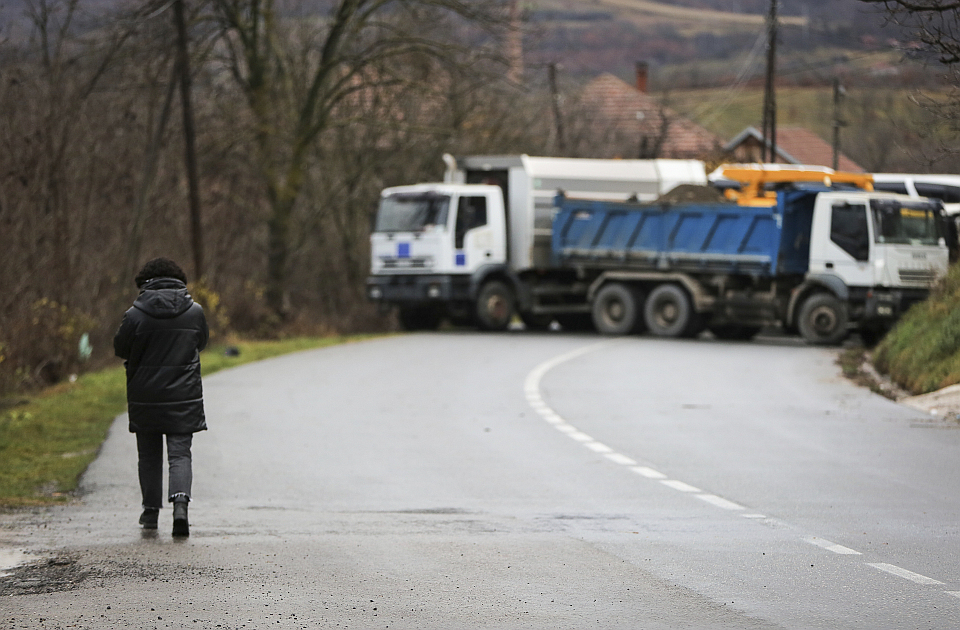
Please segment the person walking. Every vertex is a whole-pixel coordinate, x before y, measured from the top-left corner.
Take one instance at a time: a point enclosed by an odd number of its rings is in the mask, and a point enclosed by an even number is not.
[[[132,307],[127,310],[114,339],[115,354],[125,361],[129,430],[136,435],[139,462],[138,469],[143,508],[139,522],[144,529],[156,529],[162,504],[163,446],[165,437],[169,472],[168,500],[173,506],[173,537],[189,536],[188,509],[192,483],[192,459],[191,450],[193,433],[207,429],[204,411],[199,353],[206,347],[209,334],[204,312],[187,291],[185,274],[175,262],[166,258],[156,258],[146,263],[136,276],[135,283],[140,292]]]

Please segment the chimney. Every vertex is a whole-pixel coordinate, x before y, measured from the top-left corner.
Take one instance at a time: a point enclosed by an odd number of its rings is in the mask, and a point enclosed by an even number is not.
[[[648,81],[649,63],[644,61],[638,61],[636,64],[636,89],[640,92],[647,93]]]

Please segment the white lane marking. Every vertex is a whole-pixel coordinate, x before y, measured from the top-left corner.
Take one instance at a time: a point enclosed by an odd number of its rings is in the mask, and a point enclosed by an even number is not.
[[[667,475],[648,467],[644,466],[638,466],[630,468],[632,471],[644,477],[651,479],[666,479]]]
[[[588,448],[598,453],[607,454],[613,453],[613,449],[606,445],[596,441],[593,441],[583,444]]]
[[[530,372],[525,380],[524,391],[528,404],[544,420],[562,432],[579,441],[592,450],[603,453],[614,462],[627,466],[634,472],[646,478],[659,480],[665,485],[682,492],[693,493],[700,499],[720,508],[732,510],[745,509],[740,505],[715,495],[703,493],[695,487],[678,480],[666,479],[667,475],[646,466],[636,466],[634,460],[624,455],[615,452],[604,444],[597,442],[566,421],[545,403],[540,393],[540,382],[545,374],[555,366],[616,342],[612,340],[583,347],[541,363]],[[866,563],[874,568],[922,585],[936,585],[944,583],[887,563]],[[857,551],[814,537],[805,537],[804,541],[824,548],[837,554],[860,555]],[[745,518],[759,520],[768,519],[764,514],[749,513],[740,515]],[[945,591],[945,593],[960,598],[960,591]]]
[[[695,487],[678,480],[662,480],[661,483],[673,489],[683,492],[698,493],[702,491]]]
[[[611,340],[589,345],[553,358],[542,363],[534,368],[528,375],[525,381],[524,390],[529,400],[534,400],[546,407],[539,390],[540,382],[544,374],[556,366],[572,359],[612,344],[615,342]]]
[[[861,555],[861,553],[857,551],[821,538],[811,536],[801,538],[803,541],[822,548],[837,554],[844,555]]]
[[[561,424],[565,422],[561,417],[551,410],[549,411],[539,413],[545,421],[552,424]]]
[[[718,496],[711,494],[697,494],[696,497],[716,507],[724,509],[737,511],[738,510],[742,510],[745,508],[738,504]]]
[[[626,456],[619,453],[610,453],[605,456],[612,461],[618,464],[628,466],[633,466],[637,464],[636,461]]]
[[[944,583],[936,580],[887,563],[866,563],[867,565],[899,577],[924,585],[939,585]]]

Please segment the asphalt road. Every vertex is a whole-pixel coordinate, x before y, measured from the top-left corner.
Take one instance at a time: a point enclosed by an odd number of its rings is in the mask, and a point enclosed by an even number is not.
[[[0,516],[0,559],[17,551],[33,561],[0,578],[0,627],[21,628],[827,628],[960,628],[960,423],[928,417],[842,380],[832,352],[777,338],[737,343],[514,332],[505,334],[445,333],[401,336],[302,353],[222,372],[204,380],[210,431],[196,436],[192,537],[182,542],[170,537],[170,510],[163,510],[158,534],[140,532],[134,439],[121,416],[82,484],[86,493],[79,504]]]

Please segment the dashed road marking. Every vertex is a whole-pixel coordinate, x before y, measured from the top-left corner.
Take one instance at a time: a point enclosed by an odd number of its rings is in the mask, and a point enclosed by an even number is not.
[[[608,446],[599,442],[594,441],[583,444],[587,447],[595,452],[603,454],[613,454],[614,451]]]
[[[729,510],[736,511],[745,509],[744,507],[736,503],[712,494],[697,494],[696,497],[716,507]]]
[[[677,480],[661,480],[661,483],[666,486],[681,492],[696,493],[702,492],[701,490],[684,482]]]
[[[905,579],[909,580],[918,584],[927,585],[940,585],[944,583],[939,581],[910,571],[891,564],[883,563],[866,563],[867,565]]]
[[[707,493],[680,480],[668,479],[667,475],[648,466],[638,465],[636,461],[587,435],[568,422],[544,402],[540,393],[540,381],[547,372],[557,365],[614,343],[610,341],[604,341],[555,357],[536,366],[528,375],[524,384],[524,391],[529,406],[545,421],[561,432],[593,451],[647,479],[658,480],[663,485],[684,493],[688,493],[709,504],[719,508],[734,511],[745,510],[744,506],[716,495]],[[943,585],[941,581],[886,563],[865,563],[877,569],[922,585]],[[801,540],[839,555],[862,555],[860,552],[815,536],[805,536]],[[744,513],[743,518],[771,522],[766,515],[755,513]],[[960,598],[960,591],[944,591],[949,595]]]
[[[802,538],[803,541],[808,543],[825,549],[837,554],[844,555],[861,555],[861,553],[857,551],[818,537],[809,536]]]
[[[644,477],[651,479],[666,479],[667,476],[664,474],[651,468],[644,466],[635,466],[630,468],[632,471]]]
[[[619,453],[609,453],[605,456],[609,459],[615,463],[626,466],[634,466],[638,463],[629,457],[626,456]]]

